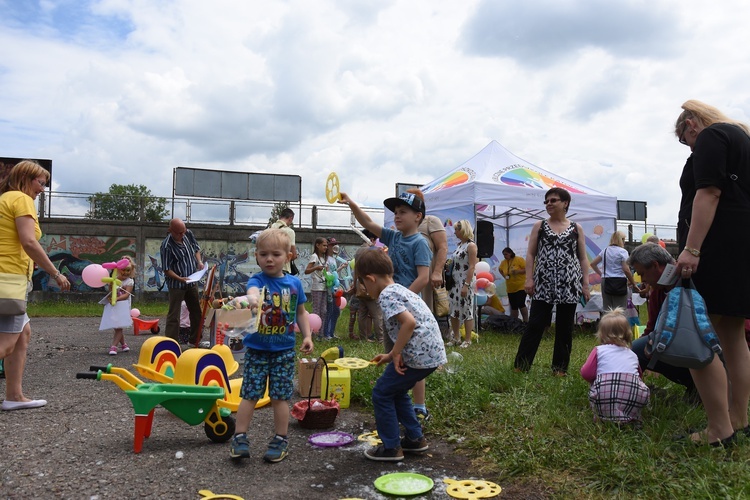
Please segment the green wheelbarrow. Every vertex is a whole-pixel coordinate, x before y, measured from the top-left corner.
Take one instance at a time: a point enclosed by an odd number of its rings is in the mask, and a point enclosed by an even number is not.
[[[216,386],[203,386],[172,384],[144,383],[126,369],[110,366],[90,366],[90,372],[77,373],[76,378],[85,379],[107,380],[116,384],[130,398],[135,414],[134,445],[134,453],[141,453],[144,439],[150,437],[155,407],[160,405],[191,426],[204,422],[204,431],[211,441],[219,443],[227,442],[233,435],[235,430],[235,421],[229,409],[219,407],[216,402],[224,399],[224,388]]]

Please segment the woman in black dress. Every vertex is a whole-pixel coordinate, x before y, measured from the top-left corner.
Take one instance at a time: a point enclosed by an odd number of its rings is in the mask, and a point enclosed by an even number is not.
[[[699,101],[691,100],[685,103],[675,125],[675,133],[680,143],[689,146],[692,152],[685,165],[680,180],[682,194],[678,227],[678,238],[681,251],[677,261],[678,271],[683,278],[692,278],[697,289],[703,298],[724,352],[726,371],[717,355],[709,366],[691,372],[707,414],[708,428],[689,437],[693,441],[717,446],[733,443],[738,430],[750,435],[747,412],[750,395],[750,354],[744,333],[744,319],[750,316],[750,262],[747,258],[747,249],[750,243],[750,130],[746,125],[730,119],[715,108]]]

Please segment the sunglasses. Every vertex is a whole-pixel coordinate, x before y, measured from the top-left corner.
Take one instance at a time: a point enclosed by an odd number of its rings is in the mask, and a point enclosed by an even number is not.
[[[687,123],[685,123],[683,127],[682,131],[678,139],[680,144],[687,145],[687,143],[684,137],[687,130]]]
[[[543,204],[546,205],[550,203],[556,203],[562,200],[559,199],[561,198],[550,198],[543,201]]]

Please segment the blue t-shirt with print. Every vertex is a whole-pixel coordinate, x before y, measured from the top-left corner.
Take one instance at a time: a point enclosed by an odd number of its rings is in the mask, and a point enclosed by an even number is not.
[[[395,343],[398,337],[400,326],[396,316],[406,310],[414,317],[416,324],[413,334],[402,350],[402,359],[408,367],[419,369],[435,368],[447,362],[446,352],[438,324],[434,316],[422,299],[402,285],[392,284],[383,289],[378,299],[384,318],[388,336]]]
[[[379,240],[388,247],[388,253],[394,265],[394,274],[393,278],[395,282],[408,288],[416,279],[418,275],[417,270],[417,266],[424,266],[429,267],[432,259],[432,254],[426,239],[418,232],[410,236],[405,236],[399,231],[389,229],[384,227]]]
[[[242,341],[245,346],[252,349],[276,352],[295,348],[295,333],[294,328],[298,306],[306,302],[306,298],[301,281],[295,276],[289,274],[276,278],[268,276],[263,273],[257,273],[250,278],[247,284],[247,288],[257,287],[262,292],[258,308],[260,319],[257,331],[246,335]]]

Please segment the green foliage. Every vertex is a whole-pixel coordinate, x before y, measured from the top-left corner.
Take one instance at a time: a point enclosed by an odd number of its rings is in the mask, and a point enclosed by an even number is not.
[[[269,219],[268,226],[269,227],[278,220],[281,213],[284,209],[289,207],[289,202],[278,202],[274,203]]]
[[[164,220],[168,213],[166,206],[166,198],[153,196],[149,189],[143,185],[126,185],[112,184],[107,193],[96,193],[87,198],[91,207],[85,217],[104,220],[137,220],[157,222]]]

